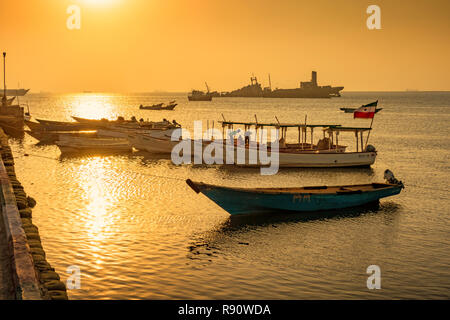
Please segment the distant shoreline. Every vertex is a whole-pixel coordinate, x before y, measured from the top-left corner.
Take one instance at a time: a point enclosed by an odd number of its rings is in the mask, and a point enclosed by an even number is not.
[[[190,92],[180,92],[176,91],[172,92],[171,91],[159,92],[111,92],[62,92],[38,92],[30,91],[27,95],[34,94],[39,95],[39,94],[43,95],[48,94],[74,94],[87,95],[110,94],[130,94],[134,95],[138,94],[151,95],[188,95]],[[415,90],[393,91],[380,91],[377,90],[373,91],[342,91],[343,94],[348,93],[445,93],[450,92],[450,90]],[[223,98],[225,97],[220,97]]]

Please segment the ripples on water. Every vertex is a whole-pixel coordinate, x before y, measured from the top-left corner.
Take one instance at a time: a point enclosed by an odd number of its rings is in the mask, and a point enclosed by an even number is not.
[[[248,99],[232,98],[214,99],[212,103],[188,102],[185,95],[28,95],[33,117],[69,121],[71,115],[93,118],[125,116],[155,120],[174,119],[190,130],[196,120],[219,120],[222,113],[227,119],[252,121],[256,113],[259,121],[273,121],[276,115],[281,122],[303,122],[306,113],[309,123],[339,123],[356,126],[369,126],[369,120],[353,120],[351,114],[340,113],[339,107],[357,105],[379,99],[383,111],[376,115],[370,142],[380,151],[375,165],[369,169],[286,169],[273,176],[261,176],[257,169],[211,166],[173,166],[170,160],[140,152],[118,156],[88,156],[62,157],[56,145],[38,146],[32,137],[11,140],[16,159],[18,176],[27,192],[39,202],[33,213],[49,260],[65,281],[69,275],[65,272],[68,266],[76,265],[81,268],[81,289],[68,291],[71,299],[161,299],[245,299],[450,298],[449,249],[449,149],[450,93],[347,93],[340,99],[323,100],[297,99]],[[201,195],[195,194],[182,180],[161,178],[156,176],[195,180],[231,186],[257,187],[363,183],[382,180],[382,172],[390,168],[407,186],[399,196],[382,200],[380,206],[307,216],[300,214],[232,217]],[[382,289],[371,291],[366,288],[366,268],[373,263],[381,267]],[[176,111],[140,111],[138,105],[178,99]],[[343,142],[353,147],[354,137],[342,135]],[[30,157],[21,156],[25,151]]]

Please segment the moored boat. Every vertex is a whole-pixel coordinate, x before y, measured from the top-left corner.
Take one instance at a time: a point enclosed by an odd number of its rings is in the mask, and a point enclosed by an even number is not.
[[[195,182],[189,179],[185,181],[196,193],[201,193],[232,215],[266,212],[312,212],[341,209],[360,206],[377,202],[382,198],[399,194],[404,187],[402,182],[390,176],[391,172],[386,169],[385,174],[386,183],[377,183],[353,185],[329,186],[320,186],[285,188],[247,188],[227,187]]]
[[[174,109],[178,104],[174,102],[176,101],[172,101],[165,105],[162,103],[150,106],[146,106],[140,105],[139,109],[140,108],[142,110],[174,110]]]
[[[27,120],[24,120],[24,122],[31,130],[40,131],[76,131],[91,130],[95,130],[97,127],[90,124],[86,124],[74,122],[65,122],[49,120],[37,119],[38,123]]]
[[[179,141],[171,141],[171,135],[175,129],[174,129],[146,134],[137,133],[133,133],[128,135],[128,140],[133,147],[138,150],[145,151],[150,153],[163,154],[170,154],[173,148]]]
[[[0,90],[0,93],[3,95],[5,92],[6,96],[12,96],[16,97],[19,96],[23,96],[27,94],[30,89],[6,89],[4,90]]]
[[[170,135],[174,129],[158,129],[136,128],[130,128],[118,126],[113,127],[98,129],[97,132],[98,136],[101,137],[119,138],[128,139],[128,136],[133,135],[150,135],[150,134],[155,136],[168,134]]]
[[[76,137],[78,136],[86,138],[93,138],[97,137],[97,132],[95,131],[73,131],[75,132],[67,131],[43,131],[29,130],[25,130],[25,134],[26,133],[36,139],[41,143],[54,143],[59,140],[61,136],[69,136]]]
[[[92,152],[122,153],[128,152],[132,152],[132,147],[126,139],[97,138],[88,138],[77,136],[77,137],[60,135],[58,141],[56,141],[56,144],[60,149],[62,153]]]
[[[349,108],[343,107],[339,109],[342,111],[344,111],[344,113],[351,113],[355,112],[358,108]],[[376,108],[375,113],[377,113],[382,110],[384,109],[382,108]]]
[[[373,146],[366,144],[364,147],[363,132],[368,132],[372,128],[343,127],[339,125],[299,124],[247,123],[223,121],[222,125],[224,129],[222,137],[226,137],[224,128],[233,129],[234,124],[244,125],[246,132],[252,125],[261,128],[273,126],[281,130],[280,141],[276,147],[270,142],[263,144],[255,141],[233,140],[225,140],[221,139],[197,141],[190,140],[185,146],[191,145],[190,154],[197,157],[192,146],[197,143],[197,150],[202,150],[199,146],[205,147],[212,144],[215,150],[223,149],[223,159],[233,158],[236,165],[247,167],[261,167],[267,165],[265,154],[273,161],[277,161],[278,167],[350,167],[371,166],[375,161],[377,152]],[[149,152],[171,154],[174,147],[183,140],[173,141],[169,135],[155,137],[150,135],[137,135],[128,137],[135,148]],[[348,152],[346,146],[339,144],[339,136],[341,132],[350,132],[356,135],[356,150]],[[298,128],[299,136],[298,143],[285,143],[287,128]],[[323,137],[315,145],[313,135],[314,129],[322,129]],[[231,149],[229,146],[228,141],[231,141]],[[307,142],[309,134],[311,141]],[[229,152],[234,154],[229,156]]]

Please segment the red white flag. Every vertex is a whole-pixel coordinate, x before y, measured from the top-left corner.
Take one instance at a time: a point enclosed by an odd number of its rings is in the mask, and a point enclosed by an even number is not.
[[[376,106],[363,106],[354,111],[354,118],[373,118],[376,110]]]

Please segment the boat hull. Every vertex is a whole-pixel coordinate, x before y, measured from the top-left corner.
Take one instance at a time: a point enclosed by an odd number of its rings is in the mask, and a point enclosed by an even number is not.
[[[335,210],[361,206],[379,201],[379,199],[399,194],[402,188],[402,186],[385,184],[387,186],[377,190],[362,192],[322,193],[299,193],[295,192],[289,193],[267,193],[248,190],[214,186],[194,183],[197,190],[193,189],[203,194],[226,211],[232,215],[266,212],[311,212]]]
[[[42,143],[54,143],[59,140],[61,136],[78,137],[90,138],[94,138],[97,137],[97,132],[85,132],[79,131],[75,132],[71,132],[65,131],[67,132],[49,131],[33,131],[25,130],[25,132]]]
[[[27,94],[30,89],[6,89],[6,97],[7,96],[23,96],[26,94]],[[3,95],[5,92],[3,89],[0,89],[0,96],[4,96]]]
[[[173,130],[170,130],[170,133],[161,133],[156,136],[148,135],[132,134],[128,135],[128,139],[131,145],[135,148],[142,151],[146,151],[150,153],[163,154],[171,154],[173,148],[178,142],[170,140],[170,135]]]
[[[178,105],[176,104],[170,104],[172,105],[162,106],[141,106],[140,109],[143,110],[155,110],[159,111],[164,110],[174,110],[174,108]]]
[[[75,136],[60,135],[58,141],[56,141],[56,144],[60,149],[62,153],[90,152],[109,153],[120,153],[131,152],[132,148],[126,139],[100,138],[90,138]]]
[[[210,95],[205,95],[203,96],[188,96],[188,100],[191,101],[212,101],[212,96]]]
[[[339,109],[342,111],[344,111],[344,113],[352,113],[358,109],[356,108],[346,108],[344,107]],[[383,109],[384,108],[376,108],[375,113],[377,113]]]
[[[268,157],[273,161],[278,160],[278,166],[282,168],[323,167],[329,168],[332,167],[359,167],[370,166],[375,162],[376,156],[376,152],[302,152],[298,153],[286,152],[281,152],[272,154],[269,150]],[[129,137],[130,143],[137,149],[153,153],[158,153],[171,154],[172,150],[179,142],[170,140],[170,135],[156,137],[135,135]],[[246,148],[238,147],[234,149],[234,164],[244,167],[259,167],[268,165],[261,161],[256,151],[256,157],[255,161],[251,161],[252,150]],[[223,146],[223,158],[226,160],[227,148]],[[237,157],[240,153],[245,155],[241,160]],[[193,141],[191,147],[192,154],[194,155]],[[203,143],[203,147],[209,144],[210,143]],[[195,142],[201,144],[200,142]]]

